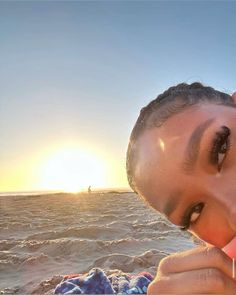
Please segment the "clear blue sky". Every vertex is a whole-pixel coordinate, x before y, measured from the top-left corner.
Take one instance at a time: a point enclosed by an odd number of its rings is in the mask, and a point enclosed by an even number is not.
[[[0,2],[0,131],[1,141],[0,148],[1,178],[14,174],[14,166],[21,166],[22,173],[33,173],[32,167],[28,170],[24,165],[27,161],[27,157],[32,157],[46,146],[61,142],[81,141],[89,145],[95,145],[124,166],[125,154],[129,135],[140,108],[168,87],[181,82],[192,82],[196,80],[230,93],[236,89],[235,75],[236,57],[236,27],[235,23],[236,1],[169,1],[165,2],[131,1],[105,1],[67,2],[27,1],[25,2]],[[0,182],[0,190],[11,189]],[[19,186],[19,189],[33,189],[38,187]]]

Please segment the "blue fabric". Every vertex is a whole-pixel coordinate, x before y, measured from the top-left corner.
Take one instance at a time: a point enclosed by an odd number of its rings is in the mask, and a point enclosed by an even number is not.
[[[147,272],[143,272],[137,275],[124,274],[110,274],[108,277],[103,270],[99,268],[92,268],[89,273],[76,275],[72,276],[74,277],[66,276],[61,283],[57,285],[54,294],[146,294],[148,286],[153,279],[153,276]]]

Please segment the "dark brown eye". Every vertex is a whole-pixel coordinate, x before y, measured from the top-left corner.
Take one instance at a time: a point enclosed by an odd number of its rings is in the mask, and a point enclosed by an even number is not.
[[[201,212],[203,207],[202,208],[202,204],[199,204],[195,206],[192,213],[190,217],[190,223],[192,223],[196,221],[200,215]]]
[[[188,230],[191,224],[193,224],[197,221],[201,214],[202,210],[204,206],[204,203],[198,203],[198,204],[192,207],[189,212],[188,212],[184,215],[182,223],[184,225],[179,228],[182,230]]]
[[[230,130],[228,127],[224,126],[222,126],[220,130],[221,131],[216,132],[216,135],[213,141],[212,148],[210,152],[210,163],[217,166],[219,172],[221,169],[222,163],[224,162],[225,158],[226,155],[229,150],[230,146],[229,136],[230,134]]]

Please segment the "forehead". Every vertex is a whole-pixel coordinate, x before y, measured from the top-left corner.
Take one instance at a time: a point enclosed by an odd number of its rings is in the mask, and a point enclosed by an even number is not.
[[[157,210],[161,211],[162,200],[173,193],[175,191],[181,191],[184,182],[185,189],[189,184],[185,181],[186,175],[182,172],[181,167],[183,160],[186,147],[193,132],[199,124],[211,119],[220,124],[224,124],[226,118],[230,117],[230,112],[235,115],[235,109],[230,107],[206,104],[207,105],[198,105],[192,106],[181,112],[172,116],[158,128],[153,128],[144,132],[137,141],[137,149],[138,153],[135,168],[135,176],[136,184],[139,193],[145,197]],[[215,127],[213,123],[209,128]]]

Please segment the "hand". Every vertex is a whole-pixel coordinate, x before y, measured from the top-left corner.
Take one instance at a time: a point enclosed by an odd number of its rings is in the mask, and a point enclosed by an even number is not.
[[[148,295],[167,294],[215,294],[219,293],[224,294],[236,294],[236,282],[232,276],[232,260],[220,249],[213,246],[201,247],[178,253],[171,255],[163,259],[159,264],[157,274],[154,280],[149,284],[147,292]]]

